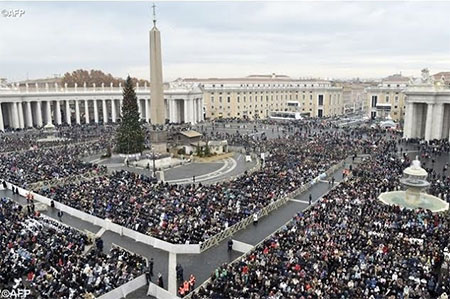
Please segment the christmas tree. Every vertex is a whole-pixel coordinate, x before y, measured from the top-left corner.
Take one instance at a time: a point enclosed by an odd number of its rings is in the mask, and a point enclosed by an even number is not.
[[[139,120],[140,118],[138,109],[136,93],[135,93],[130,76],[128,76],[124,85],[123,94],[123,102],[121,114],[121,122],[116,132],[116,152],[126,154],[141,153],[144,149],[145,136],[144,131]]]

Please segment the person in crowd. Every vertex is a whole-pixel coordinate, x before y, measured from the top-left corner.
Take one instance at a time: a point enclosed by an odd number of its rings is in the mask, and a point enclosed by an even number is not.
[[[179,264],[177,264],[176,269],[176,273],[177,281],[183,281],[184,279],[183,273],[184,271],[183,267]]]
[[[230,238],[227,243],[229,253],[231,250],[232,252],[233,246],[233,240]]]
[[[0,289],[29,289],[32,293],[31,297],[48,299],[57,298],[85,298],[98,297],[143,274],[144,258],[118,248],[114,248],[107,254],[94,250],[85,254],[85,247],[90,244],[87,235],[75,229],[51,219],[33,215],[29,215],[21,211],[20,206],[12,200],[7,198],[0,198]]]
[[[98,251],[103,252],[103,246],[104,248],[103,239],[102,241],[101,237],[98,237],[96,240],[96,247]]]
[[[162,274],[160,273],[158,273],[158,286],[162,288],[164,288],[164,284]]]
[[[60,222],[62,222],[62,218],[64,213],[63,212],[62,210],[58,210],[57,215],[58,218]]]
[[[149,262],[149,272],[151,277],[153,277],[153,272],[154,260],[152,257]]]

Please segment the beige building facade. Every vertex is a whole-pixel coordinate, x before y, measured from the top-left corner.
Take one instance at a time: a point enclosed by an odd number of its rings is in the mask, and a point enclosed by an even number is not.
[[[345,113],[363,113],[367,111],[367,100],[366,88],[371,86],[371,83],[359,82],[352,81],[346,82],[345,81],[338,84],[343,87],[344,109]]]
[[[369,107],[369,116],[373,119],[383,119],[390,118],[398,122],[404,120],[406,106],[405,103],[406,96],[404,91],[408,86],[410,79],[409,77],[405,77],[400,74],[394,74],[394,75],[384,78],[378,86],[370,87],[366,88],[366,94]]]
[[[254,75],[242,78],[231,78],[183,79],[187,82],[201,83],[203,91],[203,99],[206,119],[231,118],[264,119],[269,117],[271,111],[286,111],[299,112],[305,116],[322,117],[340,115],[344,113],[344,104],[342,92],[342,87],[334,86],[332,82],[324,80],[294,79],[287,76],[271,74],[273,75]]]

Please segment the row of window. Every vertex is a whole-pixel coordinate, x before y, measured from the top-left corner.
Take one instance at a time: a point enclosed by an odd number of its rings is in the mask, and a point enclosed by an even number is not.
[[[377,106],[378,98],[378,96],[374,95],[372,95],[371,100],[371,107],[374,108]],[[385,102],[388,103],[390,102],[390,97],[388,96],[385,97]],[[398,95],[397,97],[396,95],[394,98],[395,103],[398,103],[399,99]]]
[[[318,95],[319,106],[323,106],[323,102],[324,96],[322,95]],[[331,105],[332,101],[332,95],[330,93],[329,98],[329,105]],[[227,103],[231,103],[231,97],[227,95]],[[210,100],[213,104],[215,99],[214,96],[211,96]],[[337,104],[339,104],[340,100],[340,95],[337,95]],[[239,95],[236,99],[238,104],[239,102],[240,104],[240,98]],[[305,101],[306,97],[307,96],[303,95],[301,100]],[[219,96],[219,103],[222,103],[222,98],[223,97]],[[309,97],[310,100],[313,100],[313,96],[312,93]],[[243,102],[246,102],[246,96],[243,96]],[[269,100],[269,96],[266,96],[266,102],[270,101]],[[255,96],[255,97],[255,102],[259,101],[257,96]],[[249,101],[252,102],[252,96],[249,96]],[[273,96],[272,94],[270,100],[272,101],[274,100]],[[278,95],[276,95],[275,100],[279,100]],[[260,99],[261,103],[263,100],[263,96],[261,96]],[[292,96],[290,95],[288,100],[292,100]],[[286,95],[284,99],[288,101],[287,95]],[[298,95],[296,95],[296,100],[298,100]],[[336,100],[336,95],[333,95],[333,96]],[[283,100],[283,97],[281,97],[281,100]]]
[[[329,87],[332,85],[328,84],[280,84],[275,84],[271,83],[273,84],[240,84],[240,87]],[[224,84],[212,84],[211,87],[214,88],[219,87],[223,88],[224,86]],[[234,87],[233,83],[228,86],[233,87]]]
[[[243,111],[243,115],[252,114],[252,111]],[[255,110],[254,113],[255,115],[259,115],[258,110]],[[211,116],[215,116],[215,112],[211,112]],[[229,113],[228,111],[227,116],[229,116],[230,118],[231,114],[230,111]],[[239,116],[240,116],[240,112],[237,112],[236,115]],[[263,115],[263,110],[260,110],[261,115]],[[223,115],[223,113],[219,112],[218,115]],[[268,114],[268,110],[266,110],[266,114]]]
[[[286,105],[282,103],[274,103],[276,104],[270,103],[272,104],[266,104],[265,106],[267,107],[271,106],[270,107],[276,106],[276,107],[280,106],[283,107]],[[211,105],[211,109],[213,109],[216,107],[213,105]],[[247,107],[245,104],[243,107],[244,109],[247,108]],[[227,106],[228,109],[231,109],[231,106]],[[220,104],[219,109],[222,109],[222,105],[221,106]],[[264,107],[264,105],[265,104],[261,104],[261,107]],[[240,108],[240,106],[237,106],[238,111]],[[251,107],[250,108],[252,107],[251,103],[248,107]],[[257,103],[255,106],[256,107],[258,107]]]
[[[276,92],[272,91],[270,93],[271,95],[280,93],[281,94],[290,94],[293,92],[287,91],[279,91],[281,92],[275,91]],[[212,91],[211,96],[218,95],[222,95],[225,93],[221,92],[213,92]],[[247,95],[247,94],[251,95],[254,93],[251,91],[247,92],[243,92],[243,94]],[[262,95],[269,92],[264,91],[260,91],[259,94]],[[231,96],[231,92],[227,92],[226,94]],[[258,95],[258,91],[255,91],[254,94],[257,95]],[[239,95],[242,93],[240,92],[236,92],[237,95]],[[311,94],[314,92],[311,90],[308,92]],[[300,93],[298,92],[300,91],[295,91],[296,94]],[[306,92],[304,89],[303,94],[307,93]],[[340,94],[337,94],[338,97],[340,97]]]

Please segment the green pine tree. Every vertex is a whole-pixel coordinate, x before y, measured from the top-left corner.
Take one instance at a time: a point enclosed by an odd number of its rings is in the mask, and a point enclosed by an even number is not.
[[[206,143],[204,151],[204,155],[207,157],[209,157],[211,155],[210,148],[208,144],[208,141],[206,141]]]
[[[145,134],[140,122],[140,117],[138,109],[136,93],[135,93],[130,76],[128,76],[125,82],[123,90],[123,102],[121,114],[121,122],[116,132],[116,152],[126,154],[140,153],[144,150]]]

